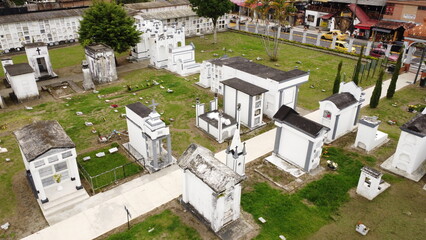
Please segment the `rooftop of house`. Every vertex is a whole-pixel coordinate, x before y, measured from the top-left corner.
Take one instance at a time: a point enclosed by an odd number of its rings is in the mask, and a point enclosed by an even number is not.
[[[84,48],[86,49],[93,52],[100,52],[109,51],[113,51],[112,48],[105,44],[101,43],[96,43],[89,45]]]
[[[402,27],[403,28],[407,30],[416,26],[416,24],[411,22],[401,22],[386,20],[381,20],[375,24],[374,25],[373,27],[376,28],[382,28],[386,29],[395,30]]]
[[[210,187],[215,193],[220,193],[226,190],[229,185],[233,186],[241,182],[245,178],[235,172],[227,166],[218,160],[214,157],[211,151],[199,145],[195,144],[191,144],[185,151],[179,159],[178,164],[182,169],[187,170],[191,172]]]
[[[419,25],[405,31],[404,33],[404,37],[409,38],[417,39],[426,40],[426,18],[425,16],[423,24]]]
[[[16,76],[20,75],[34,72],[33,68],[27,63],[20,63],[16,64],[13,64],[4,66],[4,69],[5,67],[7,73],[11,76]]]
[[[47,46],[47,44],[43,42],[35,42],[33,43],[28,43],[23,46],[26,48],[33,48],[38,47]]]
[[[315,122],[304,117],[299,115],[295,110],[283,104],[277,112],[273,117],[274,120],[283,123],[285,123],[314,138],[316,138],[321,131],[324,130],[329,130],[329,128]]]
[[[32,12],[21,14],[6,15],[0,16],[0,22],[3,24],[10,23],[23,22],[27,22],[45,20],[53,19],[58,18],[65,18],[69,17],[82,16],[85,9],[81,8],[76,8],[74,9],[58,10],[52,11],[48,11]]]
[[[149,115],[152,111],[153,110],[139,102],[134,102],[136,103],[133,103],[125,106],[134,112],[142,118],[148,117]]]
[[[289,80],[306,75],[309,75],[309,73],[298,69],[288,71],[284,71],[253,62],[245,58],[241,57],[232,57],[230,58],[223,58],[208,60],[213,64],[221,66],[224,65],[231,67],[250,74],[264,78],[268,78],[275,81],[280,82],[288,81]]]
[[[41,155],[48,151],[52,149],[63,148],[75,148],[75,145],[71,139],[66,133],[59,123],[54,120],[48,120],[46,121],[41,121],[35,122],[20,129],[14,132],[15,136],[22,151],[26,159],[26,161],[30,162],[34,160]]]
[[[320,101],[326,101],[326,100],[330,101],[335,104],[337,108],[341,110],[346,108],[356,103],[357,101],[353,95],[351,93],[347,92],[341,92],[343,93],[338,93],[334,94],[329,97],[328,97]]]
[[[158,12],[147,12],[139,13],[137,14],[147,20],[155,19],[158,20],[170,19],[188,17],[197,16],[197,14],[189,8],[187,9],[175,9]]]
[[[413,118],[406,123],[401,126],[401,130],[408,132],[423,138],[424,137],[426,136],[426,114],[419,114]]]
[[[230,78],[232,79],[225,80],[221,82],[223,84],[230,87],[247,94],[250,96],[254,96],[267,92],[268,90],[257,86],[250,83],[244,81],[238,78]]]
[[[181,5],[188,5],[190,4],[188,0],[168,0],[166,1],[162,0],[158,0],[156,1],[144,2],[138,3],[126,4],[125,7],[135,10],[140,10],[157,8],[172,7],[178,6]]]

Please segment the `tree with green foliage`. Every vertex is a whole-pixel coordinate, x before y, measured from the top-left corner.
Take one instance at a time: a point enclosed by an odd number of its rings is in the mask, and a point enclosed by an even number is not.
[[[218,18],[231,11],[233,7],[233,3],[231,1],[227,0],[189,0],[192,6],[193,11],[195,11],[199,17],[203,17],[212,19],[214,34],[214,43],[217,43],[217,22]]]
[[[79,40],[83,47],[93,43],[103,43],[111,47],[115,51],[119,53],[125,52],[138,43],[139,43],[141,33],[136,28],[135,23],[133,18],[129,16],[121,5],[118,5],[114,2],[94,2],[94,4],[83,13],[83,18],[80,22],[79,35]]]
[[[338,93],[339,91],[341,79],[341,71],[343,62],[341,60],[340,63],[339,63],[336,76],[333,87],[333,94]]]
[[[389,99],[391,99],[394,95],[396,87],[396,83],[398,79],[401,66],[402,62],[403,48],[402,48],[399,54],[399,56],[395,65],[395,68],[393,73],[392,76],[390,84],[388,88],[386,97]]]
[[[361,68],[363,52],[364,50],[364,46],[361,46],[361,48],[359,56],[356,67],[355,68],[354,73],[352,79],[352,80],[357,86],[359,83],[359,76]]]
[[[374,89],[372,95],[370,99],[370,103],[369,104],[370,108],[375,108],[377,107],[379,103],[382,90],[382,85],[383,81],[384,71],[385,70],[381,69]]]

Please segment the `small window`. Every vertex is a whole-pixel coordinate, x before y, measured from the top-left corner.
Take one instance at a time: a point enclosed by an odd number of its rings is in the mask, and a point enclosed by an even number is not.
[[[67,152],[62,153],[62,158],[66,158],[72,156],[72,152],[71,151],[67,151]]]
[[[256,102],[255,107],[256,108],[260,108],[261,106],[261,101],[257,101],[259,102]]]
[[[255,111],[255,116],[256,116],[260,115],[261,111],[262,110],[258,109]]]
[[[66,162],[62,162],[54,165],[56,173],[57,172],[59,172],[67,169],[67,165]]]
[[[44,160],[39,160],[41,161],[34,162],[35,169],[36,168],[46,165],[45,164]]]
[[[326,110],[325,112],[324,110],[323,117],[323,118],[330,119],[331,119],[331,112]]]
[[[39,174],[41,178],[44,178],[45,177],[53,174],[53,170],[51,166],[46,167],[42,168],[39,170]]]
[[[256,95],[255,101],[256,99],[256,101],[261,99],[261,95]]]
[[[51,163],[58,161],[59,159],[57,155],[53,155],[55,156],[52,156],[48,158],[48,162]]]

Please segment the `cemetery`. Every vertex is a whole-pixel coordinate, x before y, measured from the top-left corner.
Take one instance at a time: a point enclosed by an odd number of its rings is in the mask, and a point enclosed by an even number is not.
[[[0,153],[0,159],[9,158],[10,162],[0,161],[0,166],[9,168],[5,176],[10,179],[24,170],[19,150],[11,133],[39,119],[56,119],[74,143],[78,162],[92,177],[136,160],[123,146],[127,143],[132,144],[131,133],[146,134],[153,148],[178,159],[191,143],[196,143],[195,151],[203,150],[206,163],[215,162],[212,153],[224,149],[227,155],[226,164],[218,163],[213,164],[234,179],[234,190],[238,190],[241,197],[222,197],[211,203],[210,209],[226,219],[214,218],[209,221],[212,225],[190,225],[199,231],[217,231],[229,220],[248,213],[258,227],[258,239],[273,239],[279,236],[302,239],[331,236],[333,225],[344,224],[338,231],[342,236],[353,236],[356,222],[361,221],[368,227],[378,229],[367,234],[376,237],[386,237],[386,229],[392,228],[385,218],[379,228],[375,223],[379,219],[368,212],[377,213],[381,205],[389,203],[389,208],[395,210],[381,214],[405,223],[409,211],[413,224],[407,229],[398,228],[399,232],[415,237],[422,225],[424,209],[421,204],[426,192],[419,187],[424,180],[417,184],[382,170],[381,179],[393,185],[369,202],[354,194],[364,165],[375,169],[398,149],[399,127],[415,117],[415,113],[408,111],[408,105],[424,104],[424,90],[415,86],[410,86],[398,92],[393,99],[383,99],[378,109],[360,108],[362,98],[361,91],[352,86],[346,93],[354,91],[356,96],[350,95],[351,127],[336,135],[331,146],[316,146],[314,137],[321,137],[335,126],[318,125],[315,133],[302,128],[295,123],[310,123],[298,110],[307,111],[317,109],[319,101],[330,97],[336,65],[342,59],[345,63],[342,71],[346,73],[345,82],[349,82],[355,60],[326,55],[284,44],[280,52],[282,60],[275,63],[268,62],[257,38],[227,32],[219,35],[220,43],[213,46],[207,36],[190,39],[195,45],[195,61],[200,62],[227,54],[232,57],[243,56],[250,61],[287,72],[295,71],[309,73],[308,83],[300,85],[297,100],[297,109],[289,109],[273,118],[286,132],[290,130],[309,140],[305,151],[312,151],[312,159],[306,156],[299,167],[309,172],[313,166],[324,168],[321,172],[296,177],[281,170],[263,158],[244,164],[240,157],[250,153],[252,149],[240,141],[240,121],[244,125],[242,116],[238,117],[236,113],[239,106],[234,104],[234,112],[228,115],[235,119],[236,129],[227,134],[234,137],[233,141],[218,143],[196,127],[198,103],[214,101],[209,106],[211,111],[227,108],[225,95],[215,100],[212,92],[197,86],[198,75],[180,77],[168,71],[146,68],[125,72],[117,68],[117,80],[96,86],[96,90],[66,94],[58,99],[41,90],[39,99],[26,103],[28,109],[21,105],[15,105],[6,99],[8,109],[0,109],[0,146],[9,152]],[[377,144],[367,154],[364,150],[354,148],[355,137],[352,126],[359,124],[360,116],[378,116],[382,122],[377,128],[388,135],[390,141]],[[195,186],[200,189],[217,190],[217,197],[224,191],[228,194],[233,191],[211,185],[214,179],[194,180],[199,171],[203,170],[201,166],[191,165],[191,159],[199,157],[187,152],[185,165],[178,160],[178,164],[183,167],[192,181],[186,187]],[[0,200],[7,203],[0,211],[0,223],[11,219],[11,230],[15,229],[14,211],[21,201],[13,196],[1,196]],[[58,73],[64,68],[76,66],[81,69],[81,61],[84,57],[84,50],[77,46],[81,58],[59,68],[55,67],[56,51],[49,51],[54,71]],[[147,163],[138,166],[124,172],[137,177],[147,175]],[[143,228],[139,231],[152,236],[165,227],[156,227],[142,221]],[[182,195],[184,202],[193,203],[197,213],[202,215],[206,209],[200,209],[192,195]],[[359,84],[364,89],[374,84],[375,79],[366,78]],[[400,210],[397,206],[411,193],[416,195]],[[0,183],[0,190],[11,192],[15,185],[9,184]],[[172,160],[170,166],[160,170],[153,164],[153,172],[159,172],[176,167]],[[337,170],[329,169],[326,164],[327,159],[337,163]],[[155,145],[156,130],[160,130],[161,144]],[[241,82],[229,82],[224,85],[235,88],[241,86]],[[389,125],[386,121],[398,119],[398,125]],[[223,211],[231,206],[236,208],[231,217],[230,211]],[[241,201],[237,203],[219,202],[226,199]],[[314,161],[314,165],[303,165],[307,160]],[[215,208],[211,206],[224,203],[223,208]],[[131,231],[138,231],[132,226],[137,222],[132,219]],[[21,230],[19,234],[25,237],[29,233]],[[168,132],[170,137],[163,138],[163,131]],[[247,140],[247,135],[242,134],[241,139]],[[300,55],[310,56],[301,60]],[[274,120],[265,116],[267,122]],[[292,162],[299,165],[299,159]],[[193,217],[189,211],[185,215]],[[37,231],[46,225],[32,230]],[[97,183],[99,187],[107,184]],[[193,234],[190,229],[187,236]],[[278,153],[287,156],[285,152]],[[204,188],[202,184],[210,185]],[[122,234],[132,234],[128,231]]]

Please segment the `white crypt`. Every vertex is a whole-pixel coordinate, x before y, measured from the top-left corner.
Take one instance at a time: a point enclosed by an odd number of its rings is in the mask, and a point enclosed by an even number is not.
[[[385,191],[386,189],[390,187],[390,184],[383,181],[382,178],[383,174],[380,172],[372,168],[365,166],[361,169],[361,171],[360,176],[357,187],[356,192],[358,194],[368,199],[368,200],[372,200],[381,193]]]
[[[48,51],[47,44],[43,42],[37,42],[33,43],[25,44],[25,50],[29,65],[34,69],[35,76],[37,80],[43,79],[47,79],[57,77],[57,76],[53,71],[52,65]]]
[[[93,82],[96,84],[108,83],[114,81],[118,79],[115,60],[115,57],[113,49],[106,45],[101,43],[97,43],[95,44],[89,45],[85,47],[85,54]]]
[[[359,121],[358,127],[357,134],[354,146],[363,149],[368,152],[381,145],[385,143],[388,139],[388,134],[385,133],[378,130],[378,128],[381,122],[377,117],[363,116]]]
[[[14,94],[19,102],[32,99],[39,97],[39,93],[34,71],[30,65],[26,63],[21,63],[17,64],[11,64],[4,66],[6,79],[9,84],[10,84]]]

